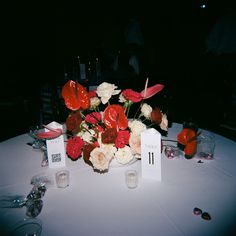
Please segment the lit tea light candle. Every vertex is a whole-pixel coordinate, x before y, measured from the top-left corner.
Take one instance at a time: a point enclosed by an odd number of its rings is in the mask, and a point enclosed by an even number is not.
[[[138,179],[137,172],[134,170],[128,170],[126,173],[126,183],[128,188],[136,188],[138,184]]]
[[[56,179],[57,187],[60,188],[64,188],[68,186],[69,186],[69,171],[63,170],[65,171],[60,171],[56,173]]]

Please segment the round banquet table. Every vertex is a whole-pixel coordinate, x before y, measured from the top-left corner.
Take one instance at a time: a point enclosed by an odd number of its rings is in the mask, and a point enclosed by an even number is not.
[[[104,236],[154,236],[159,235],[168,236],[189,235],[193,236],[216,235],[233,235],[236,231],[236,143],[222,136],[215,134],[216,144],[214,159],[199,163],[196,157],[189,160],[182,157],[168,159],[162,152],[162,181],[149,180],[142,178],[140,160],[129,166],[110,168],[107,173],[100,174],[95,171],[81,159],[73,161],[66,157],[66,167],[70,172],[70,186],[64,189],[57,188],[55,184],[49,187],[42,199],[44,203],[42,211],[37,218],[42,222],[42,235],[47,236],[63,235]],[[41,167],[42,153],[25,144],[33,139],[29,135],[23,134],[0,143],[1,158],[0,171],[0,195],[27,195],[32,188],[30,181],[33,176],[43,173],[54,178],[57,168]],[[0,207],[0,222],[1,232],[7,233],[19,221],[26,218],[26,208],[9,209]],[[136,169],[139,174],[139,186],[134,189],[128,189],[125,183],[125,173],[126,169]],[[183,125],[174,123],[169,130],[166,139],[176,139],[177,133],[181,131]],[[211,220],[203,220],[200,215],[193,214],[193,210],[196,206],[211,215]]]

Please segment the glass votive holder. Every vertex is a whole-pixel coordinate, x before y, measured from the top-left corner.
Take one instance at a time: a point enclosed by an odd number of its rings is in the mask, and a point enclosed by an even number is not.
[[[136,170],[127,170],[125,173],[125,178],[126,184],[128,188],[133,189],[137,187],[138,185],[138,174]]]
[[[65,187],[69,186],[69,171],[67,170],[60,170],[62,171],[58,171],[56,174],[56,183],[58,188],[67,188]]]
[[[198,140],[197,147],[197,156],[202,159],[213,159],[214,155],[215,143],[215,137],[212,133],[204,131],[198,136],[197,142]]]
[[[179,157],[180,155],[180,151],[178,147],[170,145],[166,146],[164,150],[165,156],[169,159],[176,158],[174,157]]]

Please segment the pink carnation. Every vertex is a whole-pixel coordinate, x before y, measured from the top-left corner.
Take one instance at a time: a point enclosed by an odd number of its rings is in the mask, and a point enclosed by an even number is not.
[[[120,130],[118,133],[117,137],[115,141],[115,145],[117,148],[121,148],[125,147],[125,145],[129,144],[129,142],[130,134],[128,130]]]
[[[86,115],[85,120],[87,122],[92,124],[96,124],[102,120],[102,117],[100,113],[98,112],[93,112],[91,113]]]
[[[89,97],[91,98],[96,97],[96,90],[91,90],[93,91],[89,91]]]
[[[70,137],[68,140],[66,148],[66,151],[69,157],[73,160],[75,160],[81,156],[82,146],[83,148],[84,142],[79,136],[75,136],[77,137]]]

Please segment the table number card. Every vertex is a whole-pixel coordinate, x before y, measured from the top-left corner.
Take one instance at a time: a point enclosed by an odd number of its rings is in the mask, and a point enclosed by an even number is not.
[[[161,135],[156,129],[152,128],[150,128],[141,133],[141,161],[142,177],[156,180],[161,181]]]
[[[64,167],[65,165],[65,159],[66,155],[65,152],[64,137],[65,136],[61,135],[59,137],[52,139],[50,139],[46,140],[47,147],[47,151],[49,168]],[[58,129],[56,128],[63,129],[62,125],[56,122],[51,122],[51,123],[47,125],[49,128]],[[45,128],[46,133],[49,130]]]

